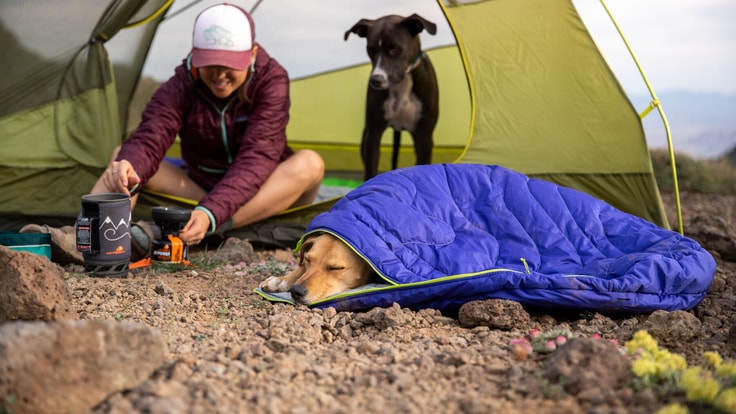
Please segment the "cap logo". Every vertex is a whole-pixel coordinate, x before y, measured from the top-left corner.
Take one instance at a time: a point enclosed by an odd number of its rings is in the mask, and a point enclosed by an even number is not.
[[[203,34],[205,42],[210,45],[215,46],[233,47],[234,45],[233,36],[231,32],[218,25],[213,25],[205,29]]]

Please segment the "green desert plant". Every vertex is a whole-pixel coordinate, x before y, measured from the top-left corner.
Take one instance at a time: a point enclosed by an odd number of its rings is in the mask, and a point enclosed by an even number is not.
[[[664,407],[658,414],[690,413],[690,407],[698,412],[736,413],[736,363],[723,361],[722,357],[716,352],[709,351],[703,354],[706,364],[699,366],[688,366],[683,356],[668,351],[659,347],[656,340],[645,331],[641,330],[634,334],[633,338],[625,343],[628,353],[635,358],[631,369],[643,386],[669,390],[672,394],[678,391],[684,393],[686,405],[674,404]]]
[[[675,159],[679,191],[687,191],[718,194],[736,194],[736,168],[725,159],[701,160],[693,158],[685,154],[675,153]],[[672,173],[671,160],[667,150],[651,150],[651,156],[655,175],[660,191],[673,191],[674,187]]]

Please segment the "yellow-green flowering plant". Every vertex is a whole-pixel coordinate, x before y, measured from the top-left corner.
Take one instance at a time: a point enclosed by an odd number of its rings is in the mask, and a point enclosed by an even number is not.
[[[689,411],[687,407],[680,404],[674,403],[676,404],[671,404],[662,408],[654,413],[657,414],[689,414]]]
[[[713,377],[712,373],[707,370],[700,367],[692,367],[685,370],[682,375],[680,383],[685,392],[687,401],[711,404],[720,391],[720,383]]]
[[[665,383],[671,385],[676,385],[678,378],[687,366],[684,356],[671,353],[667,350],[659,349],[656,340],[649,335],[646,331],[641,330],[635,333],[632,339],[625,343],[626,350],[636,358],[632,365],[632,370],[637,377],[641,378],[646,386]]]
[[[736,362],[725,362],[719,353],[711,351],[704,352],[703,357],[706,365],[688,367],[684,357],[659,348],[657,342],[644,330],[635,333],[631,340],[625,343],[625,347],[629,354],[633,356],[632,370],[636,377],[640,379],[644,386],[663,385],[669,385],[684,393],[686,401],[699,407],[709,407],[723,413],[736,413]],[[671,404],[659,410],[656,414],[689,414],[688,407],[678,404]]]
[[[731,387],[721,391],[718,395],[713,402],[713,406],[725,413],[736,413],[736,387]]]

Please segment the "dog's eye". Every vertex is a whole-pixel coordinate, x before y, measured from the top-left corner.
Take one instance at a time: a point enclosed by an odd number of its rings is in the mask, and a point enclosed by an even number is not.
[[[329,271],[340,271],[345,269],[345,267],[343,266],[339,266],[331,265],[327,267],[328,272]]]
[[[389,56],[397,56],[401,53],[401,49],[397,46],[396,45],[392,45],[387,48],[387,52]]]

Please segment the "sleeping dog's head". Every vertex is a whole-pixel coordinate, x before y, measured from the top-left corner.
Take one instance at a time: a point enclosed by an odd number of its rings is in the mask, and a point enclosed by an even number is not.
[[[270,277],[260,284],[260,288],[266,292],[284,292],[289,291],[294,301],[301,304],[308,304],[342,292],[368,284],[371,280],[374,274],[369,264],[358,255],[346,244],[332,235],[325,233],[320,233],[309,237],[302,243],[299,254],[299,266],[290,273],[282,277]]]
[[[419,34],[423,29],[432,34],[436,34],[436,25],[416,14],[406,17],[391,15],[385,16],[375,20],[362,19],[345,32],[343,39],[347,40],[349,34],[353,33],[360,37],[366,38],[366,48],[373,67],[369,82],[370,86],[377,89],[387,89],[402,82],[406,74],[410,72],[421,57],[422,52]]]

